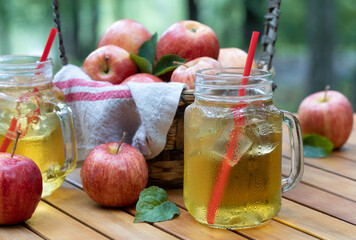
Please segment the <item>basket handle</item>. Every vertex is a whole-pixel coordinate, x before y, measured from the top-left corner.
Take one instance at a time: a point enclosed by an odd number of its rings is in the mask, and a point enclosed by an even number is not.
[[[61,30],[61,26],[59,10],[59,1],[57,0],[53,0],[52,3],[53,12],[54,20],[54,24],[58,31],[57,34],[58,32],[59,43],[60,57],[63,66],[68,64],[68,60],[66,56],[64,45],[63,38]]]
[[[266,19],[265,23],[264,32],[261,41],[262,45],[261,52],[258,63],[258,67],[261,69],[265,69],[270,70],[272,67],[272,60],[274,55],[275,49],[275,44],[277,37],[278,23],[280,12],[280,8],[281,0],[269,0],[268,5],[268,11],[264,18]]]

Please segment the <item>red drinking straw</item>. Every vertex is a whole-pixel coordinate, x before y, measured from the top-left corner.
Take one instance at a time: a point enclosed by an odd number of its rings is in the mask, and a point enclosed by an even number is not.
[[[10,125],[4,140],[0,148],[0,152],[6,152],[9,145],[11,141],[10,137],[9,139],[10,132],[15,131],[17,124],[17,120],[14,116],[11,121]],[[52,28],[47,41],[45,48],[41,57],[40,62],[47,60],[48,55],[52,45],[58,29]],[[36,68],[40,68],[42,66],[40,65]]]
[[[216,180],[216,181],[211,197],[208,207],[207,216],[207,224],[214,224],[215,220],[216,212],[223,195],[226,186],[227,180],[230,174],[231,167],[237,163],[241,156],[231,164],[234,158],[235,152],[239,145],[239,135],[241,126],[245,124],[245,120],[244,115],[239,111],[247,106],[245,104],[241,104],[234,107],[232,110],[234,117],[234,130],[231,132],[228,144],[226,153]],[[247,58],[244,71],[243,76],[246,77],[250,75],[251,68],[258,40],[259,32],[254,31],[251,39]],[[244,89],[239,89],[239,96],[245,96],[246,90]],[[240,85],[246,85],[248,82],[248,78],[243,78]]]
[[[56,28],[52,28],[47,41],[45,48],[41,57],[40,62],[44,62],[43,61],[47,60],[48,55],[52,45],[57,32],[57,29]]]

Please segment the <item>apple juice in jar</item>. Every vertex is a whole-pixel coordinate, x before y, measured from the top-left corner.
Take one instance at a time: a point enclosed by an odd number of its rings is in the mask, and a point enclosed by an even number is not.
[[[281,189],[282,129],[283,113],[273,105],[271,84],[268,73],[257,70],[251,72],[257,76],[249,78],[248,87],[244,87],[246,95],[239,96],[239,85],[243,69],[211,69],[198,72],[196,85],[195,102],[186,108],[185,112],[184,129],[184,199],[187,209],[197,221],[211,226],[225,228],[246,228],[260,225],[277,215],[281,207]],[[208,222],[209,205],[213,199],[212,195],[218,181],[222,177],[221,170],[226,157],[227,150],[231,144],[230,139],[234,128],[238,128],[238,141],[235,148],[233,161],[229,162],[229,172],[217,209],[214,213],[214,223]],[[236,111],[240,119],[236,122]],[[294,185],[300,180],[296,179]]]
[[[52,84],[52,61],[48,60],[39,64],[36,57],[24,56],[0,56],[0,146],[2,151],[11,152],[12,150],[17,129],[22,132],[16,148],[16,154],[25,156],[31,158],[38,166],[42,174],[43,182],[43,191],[42,196],[46,196],[50,194],[62,184],[66,175],[75,168],[76,160],[76,148],[71,111],[64,103],[64,96],[62,92]],[[7,146],[5,138],[9,139],[10,143]]]

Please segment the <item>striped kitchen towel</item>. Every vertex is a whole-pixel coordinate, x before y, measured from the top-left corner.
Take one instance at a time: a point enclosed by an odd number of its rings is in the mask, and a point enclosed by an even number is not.
[[[94,81],[78,67],[73,65],[68,65],[63,67],[54,77],[54,85],[63,91],[67,105],[72,109],[74,120],[74,124],[78,150],[78,159],[83,160],[92,148],[100,144],[108,142],[119,142],[124,132],[127,132],[125,142],[137,147],[147,159],[157,156],[164,148],[168,131],[171,125],[177,109],[182,90],[186,87],[180,83],[128,83],[128,86],[114,85],[108,82],[104,82]]]

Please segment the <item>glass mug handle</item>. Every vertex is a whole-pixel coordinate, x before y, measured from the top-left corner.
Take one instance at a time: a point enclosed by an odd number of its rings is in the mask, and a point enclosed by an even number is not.
[[[74,129],[72,113],[71,109],[65,104],[61,102],[51,102],[54,106],[54,110],[55,114],[59,117],[62,132],[64,148],[64,164],[61,169],[61,172],[65,175],[75,168],[76,160],[77,159],[75,134]]]
[[[289,137],[291,149],[291,171],[288,177],[282,179],[282,193],[286,192],[294,188],[300,181],[302,177],[304,168],[304,158],[302,138],[301,128],[298,119],[292,114],[286,111],[282,111],[283,115],[283,121],[288,127],[289,133]]]

